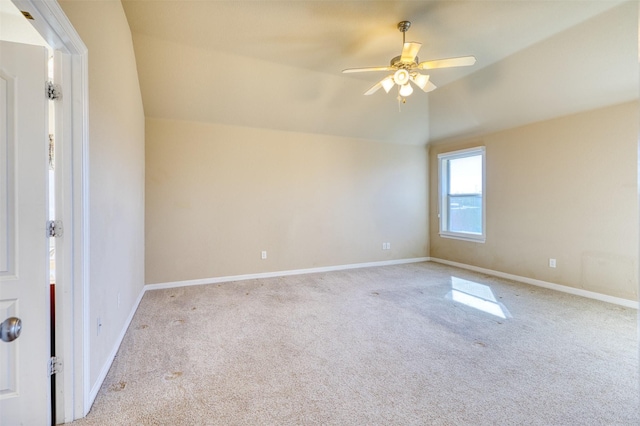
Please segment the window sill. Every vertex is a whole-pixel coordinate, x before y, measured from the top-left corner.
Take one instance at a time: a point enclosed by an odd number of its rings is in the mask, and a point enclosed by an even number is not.
[[[472,242],[481,243],[485,243],[486,237],[483,235],[466,234],[460,233],[450,233],[440,232],[439,235],[443,238],[453,239]]]

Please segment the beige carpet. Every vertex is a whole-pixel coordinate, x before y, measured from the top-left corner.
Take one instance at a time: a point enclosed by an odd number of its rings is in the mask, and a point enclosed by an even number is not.
[[[412,425],[640,425],[639,402],[637,315],[635,310],[529,286],[432,263],[422,263],[153,291],[146,293],[88,418],[75,422],[79,425]]]

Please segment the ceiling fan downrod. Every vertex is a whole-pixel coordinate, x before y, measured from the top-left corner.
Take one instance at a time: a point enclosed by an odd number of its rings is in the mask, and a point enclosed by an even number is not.
[[[403,33],[403,46],[405,42],[405,34],[409,29],[411,25],[411,22],[409,21],[402,21],[397,24],[397,26],[398,30]]]

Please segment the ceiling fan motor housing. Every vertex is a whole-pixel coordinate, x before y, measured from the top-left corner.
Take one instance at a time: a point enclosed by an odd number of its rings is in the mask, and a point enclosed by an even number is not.
[[[393,67],[401,68],[405,68],[407,69],[412,68],[419,63],[419,58],[416,56],[413,62],[409,63],[401,61],[401,55],[399,55],[390,60],[390,65]]]
[[[410,28],[411,24],[411,22],[409,21],[400,21],[397,26],[398,30],[404,33],[405,32]]]

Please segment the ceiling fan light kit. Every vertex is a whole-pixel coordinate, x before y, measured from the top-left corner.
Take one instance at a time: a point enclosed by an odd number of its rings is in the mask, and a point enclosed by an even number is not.
[[[378,67],[352,68],[343,70],[343,73],[370,72],[381,71],[391,71],[392,73],[381,80],[363,94],[370,95],[377,91],[382,87],[387,94],[392,89],[394,85],[398,87],[398,102],[406,103],[406,97],[411,95],[413,91],[412,83],[425,92],[429,92],[437,88],[430,80],[430,76],[418,72],[418,70],[424,70],[465,66],[469,66],[475,64],[476,60],[474,56],[468,56],[426,61],[420,63],[417,54],[422,44],[417,42],[405,42],[405,35],[411,25],[411,21],[402,21],[397,24],[398,29],[403,35],[403,49],[401,55],[392,58],[389,66]]]

